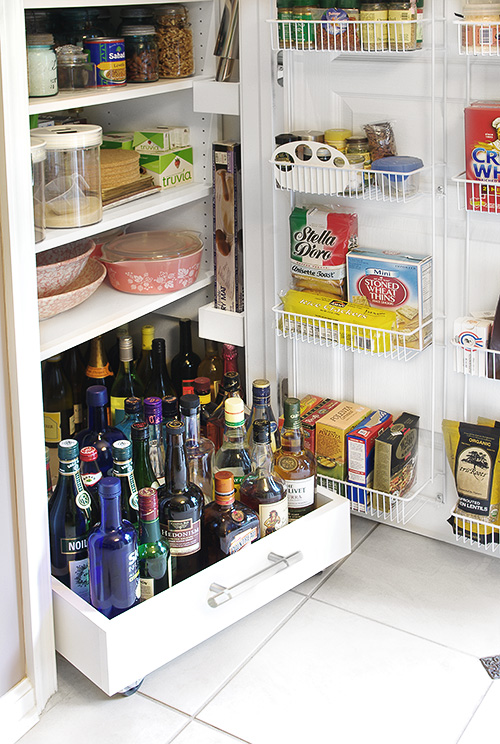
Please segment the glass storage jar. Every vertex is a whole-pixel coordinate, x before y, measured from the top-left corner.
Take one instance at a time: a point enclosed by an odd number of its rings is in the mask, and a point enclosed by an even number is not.
[[[26,34],[48,34],[53,32],[52,23],[51,11],[47,10],[31,9],[24,10],[25,18]]]
[[[36,137],[31,137],[32,188],[35,238],[35,243],[42,241],[45,236],[45,206],[44,183],[44,162],[46,157],[45,142],[43,139]]]
[[[83,40],[86,38],[97,38],[106,36],[105,29],[100,25],[98,20],[99,14],[99,8],[67,8],[56,11],[55,17],[57,22],[56,43],[59,46],[67,44],[71,44],[83,47]]]
[[[365,51],[383,51],[387,49],[388,43],[388,30],[387,26],[388,14],[388,7],[386,3],[380,2],[363,2],[360,7],[361,39],[362,46]]]
[[[390,0],[388,8],[388,39],[389,49],[393,51],[411,51],[416,49],[416,16],[410,0]]]
[[[121,21],[117,29],[117,35],[122,35],[124,27],[131,26],[150,26],[155,24],[153,9],[151,7],[135,6],[129,6],[121,9],[120,14]]]
[[[369,149],[368,139],[361,135],[356,135],[350,136],[346,139],[346,154],[359,154],[363,155],[365,167],[369,167],[371,162],[371,157]]]
[[[155,25],[157,33],[159,57],[159,78],[180,78],[194,75],[194,61],[192,32],[186,8],[179,4],[155,6]]]
[[[158,61],[158,46],[156,38],[155,28],[152,26],[124,26],[122,29],[122,35],[125,41],[126,75],[127,82],[135,83],[144,82],[153,82],[159,80]]]
[[[96,74],[95,65],[88,61],[88,56],[80,47],[72,45],[67,45],[57,48],[57,61],[58,85],[60,90],[73,90],[96,86]]]
[[[58,93],[57,72],[57,58],[53,46],[54,40],[52,34],[32,34],[27,36],[28,87],[30,97],[43,97],[56,95]]]

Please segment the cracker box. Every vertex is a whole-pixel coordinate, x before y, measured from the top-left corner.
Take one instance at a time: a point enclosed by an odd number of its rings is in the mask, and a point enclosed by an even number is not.
[[[214,306],[219,309],[241,313],[244,309],[242,216],[241,199],[241,151],[240,144],[235,142],[214,142],[213,147],[213,213],[214,235],[213,251],[214,261]]]
[[[409,256],[402,253],[390,251],[353,251],[347,255],[348,295],[349,302],[376,308],[395,311],[397,318],[397,331],[393,344],[403,352],[406,348],[421,350],[431,343],[432,337],[432,262],[432,257]]]
[[[455,347],[455,371],[465,374],[469,374],[483,377],[487,377],[487,355],[485,351],[488,347],[492,323],[491,320],[469,317],[462,317],[456,319],[454,323],[454,340],[457,345]]]
[[[304,438],[304,447],[315,453],[315,434],[317,421],[323,417],[326,414],[334,409],[340,402],[327,398],[321,400],[317,405],[310,409],[301,420]]]
[[[374,475],[373,488],[393,496],[403,497],[409,492],[416,480],[418,448],[418,436],[419,416],[404,412],[393,423],[391,427],[382,432],[375,441]],[[390,501],[387,497],[378,498],[378,508],[390,511]]]
[[[146,131],[138,131],[134,132],[133,141],[133,148],[140,152],[159,152],[182,149],[190,146],[190,131],[188,127],[162,126]]]
[[[141,168],[149,175],[153,177],[154,184],[164,189],[190,184],[193,179],[193,151],[190,147],[178,151],[146,153],[140,153],[139,161]]]
[[[393,420],[392,414],[381,410],[375,410],[347,434],[347,479],[349,483],[358,484],[354,486],[348,486],[347,493],[350,500],[358,505],[357,510],[365,512],[369,501],[369,496],[364,488],[357,486],[371,487],[373,480],[374,454],[375,440],[379,434],[390,426]]]
[[[500,101],[476,101],[465,109],[465,146],[466,180],[499,182],[499,186],[466,184],[466,203],[467,209],[475,211],[500,212]]]
[[[102,149],[119,149],[132,150],[133,146],[134,132],[107,132],[103,134],[103,140],[101,146]]]
[[[346,435],[370,413],[371,409],[355,403],[343,401],[316,422],[315,451],[317,462],[317,473],[345,481],[347,469],[347,448]]]

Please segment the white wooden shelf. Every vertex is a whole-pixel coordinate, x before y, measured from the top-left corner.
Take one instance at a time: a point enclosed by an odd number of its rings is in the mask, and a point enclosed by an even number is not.
[[[222,343],[230,343],[242,347],[245,343],[245,330],[244,325],[245,313],[238,313],[222,310],[214,307],[214,303],[210,303],[199,308],[198,313],[199,326],[198,331],[199,337],[208,339]]]
[[[124,323],[129,322],[157,309],[176,301],[210,285],[213,281],[213,272],[201,271],[198,280],[189,287],[175,292],[159,295],[144,295],[124,293],[112,288],[107,279],[90,298],[78,306],[51,318],[40,322],[40,357],[42,361],[69,348],[89,340],[97,335],[103,334]]]

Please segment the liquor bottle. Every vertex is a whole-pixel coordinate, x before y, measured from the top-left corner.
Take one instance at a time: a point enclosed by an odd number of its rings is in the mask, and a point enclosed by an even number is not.
[[[119,440],[114,442],[112,447],[113,465],[112,475],[119,479],[121,488],[121,514],[122,518],[127,520],[136,527],[138,526],[138,490],[136,484],[134,473],[132,457],[132,444],[127,440]]]
[[[217,342],[207,339],[205,341],[205,356],[198,367],[197,373],[198,377],[204,377],[210,379],[210,386],[211,400],[215,400],[220,385],[223,377],[223,363],[219,353]]]
[[[191,324],[191,320],[187,318],[179,319],[180,347],[179,353],[172,358],[171,366],[172,380],[177,397],[179,397],[184,394],[192,394],[194,391],[194,380],[197,375],[198,367],[201,361],[198,355],[192,351]]]
[[[46,360],[42,375],[45,443],[48,447],[56,448],[61,440],[70,438],[74,433],[74,422],[73,397],[70,383],[63,371],[61,360],[61,355],[56,355]]]
[[[194,381],[194,393],[198,396],[200,403],[200,434],[203,436],[207,436],[207,423],[209,415],[209,411],[208,406],[212,403],[210,381],[208,377],[197,377]]]
[[[118,327],[116,330],[116,336],[114,344],[109,348],[108,355],[109,362],[112,373],[116,378],[120,364],[120,342],[122,337],[129,335],[128,323]]]
[[[98,484],[102,477],[102,473],[97,462],[98,457],[98,453],[96,448],[92,446],[85,446],[80,451],[80,469],[81,479],[85,488],[90,494],[95,504],[99,504],[98,489]]]
[[[116,428],[121,430],[125,438],[131,441],[131,428],[132,424],[137,423],[144,420],[142,400],[133,396],[125,399],[124,406],[125,416],[119,423]]]
[[[258,379],[253,382],[252,387],[252,395],[253,399],[251,412],[247,427],[247,443],[250,449],[253,441],[253,425],[256,420],[261,419],[268,420],[270,424],[271,438],[271,445],[273,452],[277,451],[280,446],[280,436],[277,422],[271,407],[271,403],[270,384],[268,380],[262,379]]]
[[[150,459],[149,448],[149,425],[145,422],[138,422],[131,427],[132,453],[132,457],[136,486],[138,490],[151,487],[157,489],[160,485],[157,479]]]
[[[275,470],[284,480],[287,488],[289,515],[289,520],[293,521],[315,509],[316,461],[312,452],[304,447],[304,439],[300,419],[300,401],[296,398],[286,398],[284,404],[284,423],[281,435],[281,447],[274,455]]]
[[[230,470],[233,474],[236,493],[238,493],[240,485],[243,479],[251,470],[251,460],[249,451],[246,441],[246,433],[243,401],[238,396],[225,399],[225,421],[223,442],[214,459],[214,473],[223,470]]]
[[[189,480],[199,486],[203,493],[205,505],[212,501],[213,495],[212,473],[213,469],[214,445],[210,440],[200,435],[200,402],[198,396],[193,394],[182,395],[179,402],[180,418],[185,427],[185,443],[189,473]]]
[[[58,446],[59,466],[58,480],[49,503],[49,522],[51,565],[51,571],[54,576],[85,600],[89,601],[88,547],[87,541],[89,532],[97,516],[90,494],[84,489],[80,475],[78,452],[78,443],[73,439],[61,440]]]
[[[161,534],[158,513],[158,504],[157,491],[152,488],[144,488],[139,490],[139,537],[138,541],[140,588],[140,597],[142,601],[152,598],[172,585],[172,570],[169,544]]]
[[[99,493],[101,509],[101,521],[92,531],[89,537],[90,598],[92,606],[110,619],[120,614],[138,603],[140,595],[138,554],[138,541],[136,529],[128,522],[122,519],[120,512],[120,479],[113,477],[104,477],[99,484]]]
[[[240,381],[238,372],[232,371],[224,374],[223,383],[219,390],[217,398],[214,404],[207,405],[206,410],[208,414],[207,423],[207,436],[214,444],[216,453],[222,444],[225,418],[225,412],[224,407],[226,399],[234,397],[238,398],[242,400],[240,393]],[[245,419],[250,412],[244,407]]]
[[[167,440],[167,436],[165,427],[168,422],[172,420],[179,420],[178,411],[178,401],[176,395],[170,396],[171,395],[162,397],[162,435],[164,450],[166,453]]]
[[[62,364],[63,370],[70,384],[73,398],[73,407],[74,431],[78,433],[85,425],[85,415],[86,411],[85,404],[85,391],[86,387],[85,382],[85,366],[79,348],[75,346],[65,352],[62,357]]]
[[[240,500],[250,508],[258,512],[262,537],[266,536],[287,525],[288,521],[288,503],[286,487],[283,478],[273,470],[273,456],[270,441],[270,426],[268,420],[258,420],[254,422],[253,432],[252,465],[251,473],[242,481],[240,489]]]
[[[105,385],[108,391],[108,396],[110,395],[113,378],[113,373],[110,367],[103,345],[102,336],[97,336],[91,340],[90,345],[89,359],[86,369],[85,387],[87,388],[92,385]]]
[[[157,480],[162,483],[164,479],[165,449],[163,444],[162,431],[162,400],[158,397],[148,397],[144,399],[144,413],[145,421],[149,427],[149,450],[150,460]]]
[[[146,389],[149,381],[152,369],[152,343],[155,333],[154,325],[142,325],[142,336],[141,355],[137,361],[136,368],[137,374],[139,378],[143,383]]]
[[[176,584],[201,570],[201,535],[200,524],[203,501],[203,494],[199,487],[189,481],[187,460],[184,442],[185,427],[180,421],[171,421],[166,426],[168,438],[165,469],[165,484],[159,497],[159,507],[161,532],[168,540],[172,557],[176,559],[173,568],[173,583]]]
[[[120,338],[120,365],[111,389],[111,420],[114,426],[125,417],[124,404],[125,399],[129,397],[143,398],[143,386],[136,374],[133,359],[133,344],[131,336],[126,335]]]
[[[112,443],[124,437],[119,429],[109,426],[107,414],[108,395],[106,387],[101,385],[87,387],[86,396],[88,415],[88,428],[81,431],[75,436],[80,448],[91,446],[96,447],[98,454],[98,464],[101,471],[104,476],[108,475],[108,471],[112,468]]]
[[[221,470],[214,475],[214,482],[215,500],[204,507],[202,518],[202,552],[204,568],[209,566],[259,539],[260,535],[259,517],[255,512],[239,501],[235,500],[234,478],[232,472]]]
[[[223,374],[226,374],[228,372],[238,372],[238,354],[237,347],[231,344],[223,344],[222,356],[223,362]]]
[[[166,396],[171,396],[175,395],[175,390],[168,372],[166,361],[166,354],[165,339],[161,338],[155,338],[152,342],[152,367],[150,376],[148,382],[145,386],[144,394],[147,398],[153,396],[162,398]]]

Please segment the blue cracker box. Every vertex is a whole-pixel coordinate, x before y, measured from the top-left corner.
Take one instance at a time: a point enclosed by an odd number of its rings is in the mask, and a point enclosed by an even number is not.
[[[349,483],[354,483],[361,487],[347,486],[348,497],[353,503],[358,504],[357,511],[365,512],[369,501],[368,495],[364,487],[371,487],[373,479],[375,440],[380,433],[392,425],[393,418],[392,414],[381,410],[375,410],[368,416],[354,429],[347,434],[347,479]]]
[[[394,336],[393,344],[400,348],[407,348],[421,350],[431,343],[432,335],[432,256],[413,256],[395,251],[382,251],[354,250],[347,254],[348,301],[352,303],[396,312],[397,322],[397,332]]]

